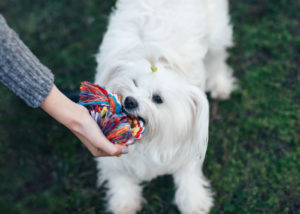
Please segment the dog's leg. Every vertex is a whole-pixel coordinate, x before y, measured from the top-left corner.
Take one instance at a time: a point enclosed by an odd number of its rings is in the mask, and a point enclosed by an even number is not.
[[[213,200],[212,195],[209,188],[209,183],[206,179],[202,173],[201,169],[200,164],[196,164],[190,163],[185,166],[178,171],[174,174],[174,179],[177,189],[175,197],[175,202],[182,214],[203,214],[208,213],[213,204]]]
[[[142,196],[142,187],[139,185],[137,180],[132,177],[124,175],[125,174],[116,173],[113,177],[108,179],[108,185],[109,189],[107,195],[109,200],[108,203],[108,210],[115,214],[134,214],[140,210],[141,210],[142,206],[143,199]]]
[[[236,81],[232,74],[232,70],[226,63],[227,54],[224,47],[224,50],[214,51],[210,51],[208,52],[206,57],[205,58],[205,65],[207,73],[206,90],[210,92],[212,98],[222,99],[226,99],[229,98],[230,94],[235,88],[236,87],[235,83]]]

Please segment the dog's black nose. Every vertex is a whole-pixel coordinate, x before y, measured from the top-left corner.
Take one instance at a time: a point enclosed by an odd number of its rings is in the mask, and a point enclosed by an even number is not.
[[[125,103],[124,101],[125,108],[129,110],[133,110],[137,108],[138,107],[138,103],[136,99],[130,96],[129,96],[125,98]]]

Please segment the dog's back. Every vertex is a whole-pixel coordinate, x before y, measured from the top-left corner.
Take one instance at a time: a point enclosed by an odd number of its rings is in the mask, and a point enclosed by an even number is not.
[[[166,56],[169,63],[176,64],[176,70],[189,78],[191,83],[199,86],[204,89],[206,77],[203,61],[209,49],[222,49],[231,45],[231,27],[228,25],[229,19],[227,12],[227,0],[119,0],[114,11],[111,15],[108,28],[97,56],[98,67],[97,68],[96,83],[105,84],[108,76],[115,62],[129,56],[137,49],[148,46],[157,47]]]

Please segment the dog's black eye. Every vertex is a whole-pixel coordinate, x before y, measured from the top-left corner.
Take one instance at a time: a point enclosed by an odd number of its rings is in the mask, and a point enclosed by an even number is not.
[[[134,79],[132,80],[135,86],[138,87],[137,81]]]
[[[162,96],[155,94],[157,95],[153,95],[152,98],[153,102],[157,103],[158,104],[164,103],[163,102],[163,101],[161,97]]]

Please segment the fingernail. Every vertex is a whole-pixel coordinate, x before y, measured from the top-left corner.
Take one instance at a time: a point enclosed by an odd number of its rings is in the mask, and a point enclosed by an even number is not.
[[[122,148],[122,152],[120,153],[124,154],[127,154],[128,152],[128,148],[126,147],[124,148]]]

